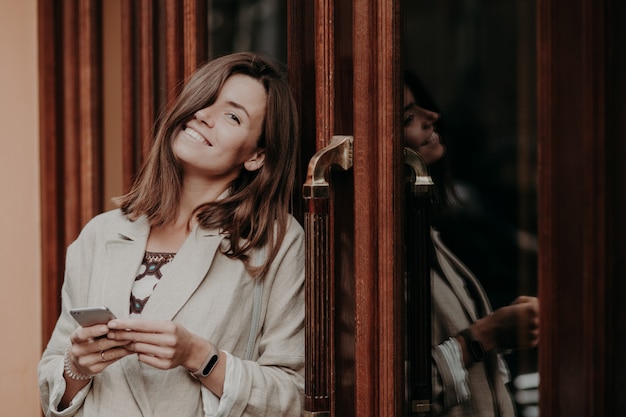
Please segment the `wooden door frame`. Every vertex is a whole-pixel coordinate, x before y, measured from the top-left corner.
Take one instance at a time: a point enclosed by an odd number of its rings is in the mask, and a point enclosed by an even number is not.
[[[625,154],[626,125],[619,117],[626,108],[626,87],[621,75],[626,66],[618,51],[623,50],[625,33],[619,24],[626,12],[617,0],[543,0],[537,3],[538,40],[539,228],[539,265],[542,332],[540,351],[540,405],[542,416],[612,415],[625,407],[626,400],[617,390],[626,380],[619,364],[626,342],[624,291],[626,225],[622,214],[626,209],[626,171],[620,157]],[[375,167],[376,176],[356,168],[357,209],[364,214],[364,222],[357,225],[355,255],[358,273],[356,321],[357,325],[356,408],[359,416],[392,415],[399,410],[400,376],[396,338],[399,329],[394,302],[399,292],[395,286],[401,265],[397,262],[399,235],[398,208],[382,197],[398,191],[393,179],[401,165],[396,128],[388,124],[392,117],[377,118],[376,114],[394,114],[396,101],[384,97],[399,97],[391,80],[398,78],[400,52],[388,46],[399,45],[399,1],[354,0],[353,40],[358,63],[354,70],[355,81],[372,86],[370,91],[355,90],[354,132],[356,165]],[[102,186],[100,162],[95,156],[100,145],[101,116],[99,16],[95,12],[101,3],[38,1],[42,258],[42,338],[45,344],[58,317],[65,248],[88,218],[102,209],[98,191]],[[309,45],[316,42],[315,29],[303,16],[312,12],[309,5],[291,3],[289,60],[290,81],[300,95],[312,93],[309,81],[324,45],[318,45],[315,53]],[[167,0],[177,19],[183,19],[184,39],[202,40],[201,22],[194,20],[203,1],[186,0],[180,10],[173,0]],[[166,77],[170,86],[204,58],[192,41],[170,51],[185,51],[182,57],[170,55],[171,76]],[[129,157],[126,174],[131,176],[143,133],[127,127]],[[93,162],[80,165],[67,147],[86,134],[89,139],[81,154]],[[62,30],[63,22],[84,22],[75,28],[85,42],[72,53],[72,37]],[[315,123],[314,117],[303,115],[303,132]],[[73,120],[70,109],[86,111],[90,114]],[[304,155],[318,139],[313,129],[314,137],[304,145]],[[182,41],[174,31],[168,37],[179,46]],[[154,48],[153,37],[138,48]],[[372,51],[377,65],[363,58]],[[330,0],[319,0],[316,7],[330,4]],[[373,225],[382,230],[378,235],[371,234]],[[75,108],[77,96],[84,103]],[[152,66],[154,61],[148,57],[145,65]]]
[[[542,416],[609,416],[622,414],[626,402],[619,390],[625,380],[621,358],[626,344],[624,319],[626,312],[623,301],[625,264],[624,257],[626,226],[623,214],[626,203],[626,171],[621,160],[626,151],[623,142],[626,126],[621,116],[625,108],[626,90],[623,79],[625,35],[621,22],[626,16],[626,8],[617,1],[569,0],[543,0],[537,3],[538,51],[539,217],[539,290],[541,310],[540,373],[540,411]]]

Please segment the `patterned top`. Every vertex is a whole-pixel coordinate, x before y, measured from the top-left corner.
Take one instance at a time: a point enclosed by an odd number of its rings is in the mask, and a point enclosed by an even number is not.
[[[139,272],[135,279],[130,298],[130,317],[136,317],[140,315],[144,307],[162,276],[166,269],[168,264],[174,259],[175,253],[167,253],[145,252],[144,258],[140,267]]]

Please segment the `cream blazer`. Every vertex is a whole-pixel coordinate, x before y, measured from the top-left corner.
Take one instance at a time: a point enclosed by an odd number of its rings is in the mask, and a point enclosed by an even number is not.
[[[460,332],[478,319],[492,312],[488,298],[479,282],[471,272],[442,242],[438,232],[433,231],[431,235],[437,257],[443,273],[432,272],[432,300],[433,376],[433,394],[434,416],[473,416],[488,417],[497,416],[510,417],[515,415],[512,399],[506,383],[509,378],[508,368],[498,353],[494,351],[488,352],[484,361],[470,365],[467,370],[467,383],[472,398],[462,403],[457,402],[453,376],[442,353],[437,346]]]
[[[109,366],[78,393],[70,406],[62,412],[55,411],[65,389],[63,374],[63,355],[71,333],[78,326],[68,312],[73,307],[106,305],[119,317],[128,317],[131,289],[143,258],[150,227],[145,217],[131,222],[117,209],[91,219],[67,251],[65,276],[62,291],[62,311],[38,368],[42,406],[46,416],[186,416],[300,416],[303,405],[304,371],[304,233],[297,221],[291,217],[287,236],[261,285],[247,273],[242,262],[225,257],[219,248],[228,240],[216,231],[195,228],[187,238],[157,286],[142,313],[142,318],[149,320],[172,320],[180,323],[188,330],[206,338],[228,353],[226,383],[232,389],[219,399],[194,379],[181,367],[165,371],[140,363],[135,355],[130,355]],[[264,255],[256,253],[257,260]]]

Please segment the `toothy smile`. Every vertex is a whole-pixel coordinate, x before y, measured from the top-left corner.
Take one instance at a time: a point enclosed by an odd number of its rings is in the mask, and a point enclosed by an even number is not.
[[[202,143],[208,146],[212,146],[210,142],[203,136],[199,133],[191,128],[185,125],[183,131],[190,137],[195,141]]]
[[[420,145],[420,147],[430,145],[428,144],[434,143],[439,141],[439,137],[437,132],[433,131],[429,137]]]

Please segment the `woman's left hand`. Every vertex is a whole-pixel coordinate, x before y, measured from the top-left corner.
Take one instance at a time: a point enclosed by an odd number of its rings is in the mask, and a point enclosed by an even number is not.
[[[170,369],[180,366],[193,371],[197,370],[209,354],[211,347],[209,342],[190,332],[181,325],[172,321],[158,321],[138,319],[115,319],[108,323],[109,331],[107,337],[114,340],[131,342],[125,348],[138,354],[139,361],[160,369]]]

